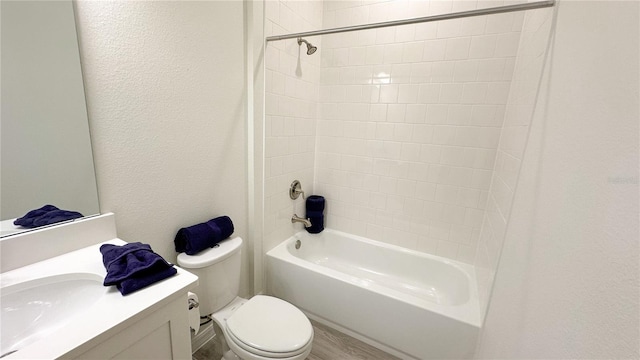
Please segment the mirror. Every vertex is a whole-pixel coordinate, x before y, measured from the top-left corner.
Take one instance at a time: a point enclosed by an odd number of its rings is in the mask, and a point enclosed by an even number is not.
[[[1,237],[29,229],[12,225],[14,219],[46,204],[52,204],[61,209],[77,211],[86,216],[99,213],[98,199],[78,45],[73,5],[71,1],[4,1],[0,1],[1,28],[1,106],[0,141],[0,222]]]

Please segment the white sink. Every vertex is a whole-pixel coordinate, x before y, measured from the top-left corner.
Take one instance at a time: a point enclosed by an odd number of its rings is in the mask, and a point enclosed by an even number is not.
[[[0,300],[1,309],[0,357],[8,355],[45,337],[65,325],[88,309],[104,296],[108,289],[102,285],[103,278],[97,274],[87,273],[66,273],[22,282],[2,288]]]

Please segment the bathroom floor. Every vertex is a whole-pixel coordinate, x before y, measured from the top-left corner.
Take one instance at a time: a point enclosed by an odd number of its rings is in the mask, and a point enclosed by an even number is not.
[[[394,360],[398,358],[342,333],[312,320],[314,331],[314,337],[312,351],[306,360]],[[192,360],[204,360],[219,359],[222,355],[218,341],[211,340],[193,354]]]

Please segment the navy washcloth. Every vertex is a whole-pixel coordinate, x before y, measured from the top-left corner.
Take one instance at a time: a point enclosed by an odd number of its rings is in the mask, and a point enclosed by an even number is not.
[[[194,255],[201,251],[214,246],[219,242],[231,236],[235,230],[231,219],[227,216],[221,216],[202,223],[180,229],[174,238],[175,250],[179,253],[184,252],[189,255]]]
[[[100,251],[103,257],[103,263],[107,272],[104,282],[104,286],[110,286],[115,285],[122,295],[126,295],[174,275],[178,272],[176,269],[159,255],[152,251],[150,245],[137,242],[121,246],[109,244],[105,244],[100,247]]]
[[[316,195],[312,195],[307,198],[306,203],[306,216],[311,222],[312,226],[305,228],[308,232],[314,234],[322,232],[324,229],[324,216],[323,212],[325,207],[325,198],[322,196]]]

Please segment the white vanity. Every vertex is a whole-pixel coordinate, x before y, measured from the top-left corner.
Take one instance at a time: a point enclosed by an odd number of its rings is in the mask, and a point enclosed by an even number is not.
[[[191,344],[188,320],[187,292],[197,285],[197,277],[179,268],[176,275],[124,297],[115,287],[104,287],[102,282],[106,273],[99,248],[104,243],[121,245],[126,243],[116,238],[114,214],[106,214],[0,239],[0,289],[2,312],[0,339],[3,359],[97,359],[191,359]]]

